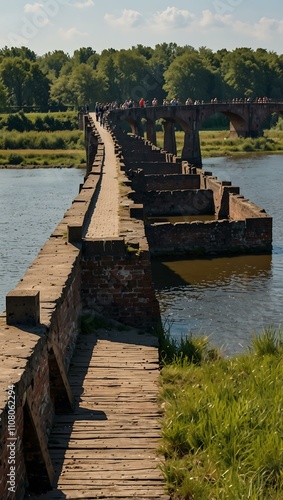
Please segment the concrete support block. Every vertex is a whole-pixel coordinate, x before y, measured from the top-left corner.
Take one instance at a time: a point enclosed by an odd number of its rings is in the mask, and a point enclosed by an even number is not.
[[[15,289],[7,294],[6,299],[6,321],[8,325],[12,325],[19,324],[37,326],[40,322],[40,292],[35,290],[21,290]]]

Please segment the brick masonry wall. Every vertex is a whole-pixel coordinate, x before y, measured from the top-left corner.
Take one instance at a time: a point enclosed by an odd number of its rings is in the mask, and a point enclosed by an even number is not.
[[[182,174],[182,165],[178,163],[170,162],[171,163],[165,162],[147,162],[149,161],[140,162],[128,161],[126,164],[123,160],[121,169],[126,171],[126,172],[142,170],[145,175],[150,174]]]
[[[82,274],[82,295],[83,307],[100,313],[129,325],[140,327],[155,327],[160,318],[159,305],[156,299],[152,285],[150,266],[150,256],[148,250],[139,250],[126,245],[123,237],[111,240],[84,240],[83,245]]]
[[[215,213],[213,193],[211,190],[180,190],[178,191],[151,191],[143,194],[143,200],[145,213],[150,216],[179,215],[197,215],[201,214],[210,215]]]
[[[48,478],[37,439],[41,441],[43,448],[47,445],[58,397],[68,412],[66,392],[60,374],[60,369],[68,370],[78,334],[78,323],[82,308],[80,291],[81,287],[81,239],[84,226],[89,216],[92,203],[99,189],[103,152],[99,150],[91,173],[77,197],[39,253],[37,257],[13,291],[13,300],[20,311],[24,310],[25,294],[39,292],[39,310],[40,322],[34,325],[26,323],[7,325],[5,312],[0,315],[0,363],[1,367],[0,384],[0,499],[15,500],[22,499],[29,480],[33,478],[26,470],[36,471],[39,485],[45,487],[48,483]],[[15,490],[9,491],[11,487],[8,474],[11,470],[9,444],[8,414],[10,403],[8,389],[13,384],[15,407],[16,450],[15,459]],[[12,307],[10,302],[7,318],[14,318]],[[33,417],[36,423],[36,433],[29,421]],[[56,373],[50,373],[50,368],[55,369]]]
[[[32,403],[32,410],[38,419],[40,426],[39,430],[47,444],[54,416],[54,407],[51,394],[49,366],[49,345],[56,341],[60,349],[63,363],[67,371],[72,356],[78,331],[78,319],[81,311],[80,288],[81,275],[79,258],[76,257],[70,266],[70,270],[62,281],[62,276],[53,278],[54,290],[57,297],[51,295],[47,302],[41,302],[41,316],[43,321],[39,326],[6,325],[5,316],[1,315],[0,326],[1,352],[1,367],[0,434],[0,469],[1,473],[0,488],[0,498],[11,499],[21,499],[28,483],[26,472],[23,444],[28,451],[29,443],[24,438],[24,430],[23,417],[26,395],[28,390]],[[9,458],[8,421],[8,388],[11,384],[15,384],[15,427],[17,436],[15,461],[16,473],[16,487],[15,492],[9,490],[10,485],[8,481],[10,469]],[[42,254],[33,264],[20,284],[25,286],[32,273],[36,288],[41,286],[37,284],[40,277],[44,282],[44,277],[40,263]],[[52,265],[56,268],[56,240],[51,238],[46,245],[54,243]],[[35,462],[39,460],[40,453],[31,449]],[[42,295],[46,298],[46,291],[42,291]]]
[[[173,191],[191,189],[195,190],[200,188],[200,175],[185,175],[179,174],[165,175],[145,175],[145,190],[150,191],[155,191],[168,190]]]
[[[208,222],[178,223],[172,224],[168,223],[150,224],[146,226],[146,233],[149,243],[150,250],[152,256],[173,255],[204,256],[222,255],[242,253],[269,253],[271,249],[270,226],[270,220],[257,220],[253,219],[252,222],[247,221],[231,221],[225,220],[214,222]],[[263,234],[263,230],[266,225],[266,230]]]

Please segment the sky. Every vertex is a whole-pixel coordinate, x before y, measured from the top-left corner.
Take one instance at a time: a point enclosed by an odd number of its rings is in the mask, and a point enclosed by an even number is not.
[[[170,0],[143,0],[139,2],[124,0],[106,0],[102,1],[92,0],[2,0],[1,5],[0,30],[0,48],[25,46],[35,51],[38,56],[56,50],[62,50],[70,55],[76,50],[82,47],[91,47],[98,53],[107,48],[126,49],[139,44],[154,48],[156,44],[174,42],[181,46],[190,45],[197,49],[204,46],[214,51],[224,48],[232,50],[238,47],[262,48],[283,54],[283,0]]]

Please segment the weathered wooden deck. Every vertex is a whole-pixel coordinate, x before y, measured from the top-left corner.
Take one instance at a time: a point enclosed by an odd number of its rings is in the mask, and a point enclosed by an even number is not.
[[[39,498],[65,499],[169,499],[165,492],[164,482],[159,468],[160,460],[156,451],[160,437],[159,420],[160,414],[157,402],[157,381],[159,373],[157,341],[154,337],[132,330],[126,331],[111,330],[80,336],[69,373],[69,379],[76,401],[74,413],[57,416],[50,440],[50,455],[56,472],[57,486],[53,491]]]

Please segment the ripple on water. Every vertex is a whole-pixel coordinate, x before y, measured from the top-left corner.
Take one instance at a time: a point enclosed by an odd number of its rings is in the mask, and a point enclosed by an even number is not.
[[[33,170],[0,170],[0,226],[1,234],[0,257],[0,307],[2,311],[5,306],[5,295],[15,286],[32,262],[41,248],[52,232],[77,194],[84,174],[83,170],[75,169],[35,169]]]
[[[273,254],[268,256],[247,256],[225,259],[220,259],[153,263],[153,273],[156,290],[160,302],[163,320],[167,318],[171,326],[171,333],[176,337],[191,332],[210,336],[213,343],[224,348],[225,352],[229,355],[240,351],[249,344],[255,331],[259,333],[264,328],[272,324],[276,327],[283,323],[283,209],[281,188],[282,182],[282,156],[267,156],[263,158],[236,159],[218,158],[204,161],[204,166],[221,180],[231,181],[232,185],[239,186],[241,193],[262,208],[273,217]]]

